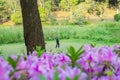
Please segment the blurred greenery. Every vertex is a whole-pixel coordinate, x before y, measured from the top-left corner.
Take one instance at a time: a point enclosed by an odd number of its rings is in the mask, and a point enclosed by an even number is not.
[[[0,44],[5,44],[12,43],[23,42],[23,32],[22,27],[18,27],[20,26],[16,27],[12,26],[14,27],[0,27]]]
[[[3,23],[7,21],[10,17],[10,8],[8,3],[4,0],[0,0],[0,23]]]
[[[119,37],[120,33],[119,34],[120,30],[119,26],[120,26],[119,22],[111,22],[101,21],[103,22],[92,23],[88,25],[81,25],[83,26],[74,25],[58,26],[53,25],[47,26],[45,26],[43,27],[44,37],[46,41],[53,40],[57,37],[60,39],[76,39],[89,40],[96,41],[94,42],[100,41],[112,43],[120,43],[120,35]],[[7,27],[3,26],[5,27],[0,27],[0,44],[4,44],[13,43],[23,42],[24,41],[23,34],[23,29],[21,25],[17,26]]]
[[[117,10],[120,1],[117,0],[111,3],[110,2],[106,2],[106,0],[67,0],[69,1],[63,0],[37,0],[38,2],[38,8],[43,26],[44,37],[46,42],[46,47],[48,51],[53,51],[54,53],[58,51],[61,52],[63,51],[66,52],[66,48],[71,45],[73,45],[76,49],[82,45],[86,43],[94,43],[98,45],[107,45],[120,44],[120,26],[119,22],[117,22],[113,21],[113,16],[116,21],[120,20],[119,19],[119,15],[114,11]],[[20,2],[19,0],[0,0],[0,48],[0,54],[6,54],[10,55],[7,53],[15,54],[24,53],[26,52],[25,47],[24,43],[23,45],[24,40],[23,36],[22,19],[21,13]],[[60,40],[61,45],[60,43],[61,48],[59,49],[55,49],[55,39],[57,36]],[[5,23],[10,25],[11,26],[7,25],[1,25]],[[96,20],[101,19],[98,21]],[[111,8],[113,9],[108,9]]]
[[[17,12],[12,14],[11,15],[11,20],[16,24],[21,24],[22,22],[22,15],[20,11]]]
[[[85,44],[96,44],[97,47],[105,45],[112,46],[116,43],[105,42],[103,41],[97,41],[97,42],[90,40],[75,39],[67,39],[65,40],[60,40],[60,48],[55,48],[56,44],[55,40],[51,41],[45,41],[46,43],[46,48],[47,52],[51,52],[55,54],[59,52],[60,54],[60,52],[64,53],[62,52],[67,53],[68,53],[67,48],[71,46],[73,46],[77,51],[80,47],[81,46]],[[11,54],[19,55],[23,53],[24,54],[26,54],[26,48],[24,44],[25,43],[13,43],[11,44],[6,44],[0,45],[0,50],[2,51],[2,55],[6,57],[6,56],[13,55]],[[117,44],[120,45],[120,43]]]
[[[76,64],[76,61],[79,59],[80,55],[83,55],[81,54],[85,52],[82,50],[82,46],[76,51],[74,47],[73,46],[69,46],[71,47],[68,47],[67,51],[68,49],[68,53],[67,56],[71,59],[72,65],[73,68]]]
[[[89,16],[97,17],[97,19],[105,18],[107,19],[112,17],[113,20],[114,13],[115,14],[118,13],[119,9],[118,10],[120,0],[113,1],[115,0],[106,1],[102,0],[37,0],[38,4],[38,8],[41,18],[42,23],[45,24],[59,24],[59,20],[60,21],[63,20],[60,24],[68,24],[70,25],[72,21],[72,24],[76,24],[80,25],[83,24],[87,24],[89,23],[88,19],[92,19],[93,18]],[[20,24],[22,23],[20,1],[18,0],[0,0],[0,24],[4,24],[5,22],[12,21],[16,24]],[[62,12],[66,12],[67,14],[62,13],[64,14],[59,13],[60,11]],[[106,15],[110,13],[108,12],[109,10],[111,13],[111,15]],[[63,22],[65,20],[68,22]],[[77,17],[74,16],[77,14]],[[110,9],[111,7],[112,9]],[[114,2],[111,2],[112,1]],[[116,10],[116,13],[115,12]],[[112,10],[112,12],[111,11]]]
[[[120,21],[120,12],[119,14],[115,14],[114,17],[115,21]]]

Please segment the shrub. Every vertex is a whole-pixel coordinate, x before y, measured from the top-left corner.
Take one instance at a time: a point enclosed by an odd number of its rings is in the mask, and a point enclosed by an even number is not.
[[[88,22],[86,18],[83,16],[79,17],[74,18],[73,23],[73,24],[78,25],[85,25],[91,23],[89,22]]]
[[[37,8],[39,9],[40,17],[42,22],[45,22],[46,20],[46,18],[45,9],[41,7]]]
[[[48,20],[49,24],[53,25],[57,25],[58,24],[57,20],[54,15],[50,14],[48,16]]]
[[[8,21],[10,16],[10,8],[8,4],[5,0],[0,0],[0,23],[2,23]]]
[[[115,22],[116,21],[120,21],[120,14],[115,14],[114,17]]]
[[[9,28],[5,27],[7,28],[0,28],[0,35],[1,33],[0,38],[0,44],[14,43],[18,42],[22,42],[23,41],[23,37],[22,28],[17,27],[19,28]]]
[[[69,25],[70,24],[68,19],[62,19],[64,20],[59,20],[58,23],[60,25]]]
[[[75,67],[77,61],[84,51],[83,51],[81,46],[76,52],[75,49],[73,46],[71,46],[68,48],[68,52],[69,52],[67,55],[71,60],[72,67]]]
[[[11,16],[11,20],[16,24],[21,24],[22,22],[22,16],[20,12],[15,12],[17,13],[13,13]]]
[[[84,25],[89,24],[89,23],[87,19],[84,15],[78,13],[83,13],[81,11],[79,12],[80,11],[75,11],[73,14],[72,19],[73,17],[72,22],[72,24],[75,25]],[[84,12],[83,14],[85,14]]]

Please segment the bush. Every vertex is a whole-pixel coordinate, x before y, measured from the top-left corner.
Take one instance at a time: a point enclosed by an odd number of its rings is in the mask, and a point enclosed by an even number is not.
[[[0,38],[0,44],[5,44],[12,43],[23,42],[23,35],[22,31],[23,33],[22,28],[17,27],[15,28],[9,28],[5,27],[7,28],[0,28],[0,35],[1,33]]]
[[[75,18],[74,17],[73,24],[78,25],[85,25],[91,23],[89,22],[88,22],[84,16],[79,17]]]
[[[41,7],[37,8],[39,9],[40,17],[42,22],[45,22],[46,20],[46,18],[45,9]]]
[[[59,20],[58,23],[60,25],[69,25],[70,24],[68,19],[61,19],[63,20]]]
[[[11,16],[11,20],[16,24],[21,24],[22,22],[22,16],[20,12],[15,12],[17,13],[13,13]]]
[[[116,21],[120,21],[120,14],[115,14],[114,17],[115,22]]]
[[[8,4],[5,0],[0,0],[0,23],[3,23],[9,20],[10,16],[10,8]]]
[[[73,19],[72,24],[75,25],[85,25],[91,23],[89,22],[88,22],[87,18],[85,16],[79,13],[82,13],[82,11],[78,11],[80,10],[74,12],[72,18],[73,18],[72,21]],[[84,12],[83,14],[85,14]]]
[[[48,16],[48,20],[49,24],[53,25],[57,25],[58,23],[54,15],[50,14]]]

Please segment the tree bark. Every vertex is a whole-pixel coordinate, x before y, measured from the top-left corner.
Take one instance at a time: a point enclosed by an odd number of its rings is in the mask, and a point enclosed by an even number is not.
[[[43,33],[42,26],[40,18],[38,9],[37,0],[20,0],[21,7],[23,20],[24,38],[25,44],[27,48],[27,53],[29,56],[29,53],[35,50],[36,46],[41,46],[42,49],[45,49],[45,46]]]

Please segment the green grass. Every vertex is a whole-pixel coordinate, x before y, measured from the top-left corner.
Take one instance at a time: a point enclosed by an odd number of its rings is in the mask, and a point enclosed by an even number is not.
[[[119,37],[120,33],[119,34],[120,30],[119,26],[120,26],[119,22],[111,22],[113,21],[109,22],[104,21],[102,22],[98,22],[92,23],[88,25],[79,25],[81,26],[75,25],[68,25],[60,26],[56,25],[52,26],[43,26],[44,37],[46,41],[50,41],[56,39],[54,38],[59,37],[61,39],[78,39],[89,40],[93,40],[95,42],[100,41],[114,43],[120,43],[120,35]],[[19,26],[10,27],[0,26],[0,44],[16,43],[23,42],[23,31],[22,26],[19,25]]]
[[[6,44],[0,45],[0,49],[2,53],[2,55],[7,55],[16,54],[17,55],[26,51],[25,49],[26,49],[24,44],[22,43],[15,43],[11,44]]]
[[[100,41],[98,42],[97,43],[91,40],[87,40],[75,39],[70,39],[66,40],[60,40],[60,48],[58,49],[55,48],[56,43],[54,42],[56,41],[46,41],[46,48],[48,52],[56,53],[57,52],[62,52],[66,53],[67,52],[67,48],[72,45],[73,46],[77,49],[82,45],[85,44],[92,43],[97,45],[98,46],[106,45],[110,46],[115,44],[111,43],[105,43]],[[0,45],[0,50],[1,50],[3,55],[7,56],[13,54],[20,55],[18,54],[26,53],[26,48],[24,44],[25,43],[15,43],[11,44],[8,44]]]
[[[18,26],[14,27],[13,26],[9,27],[3,26],[2,28],[0,25],[0,44],[5,44],[12,43],[23,42],[23,32],[22,27]]]
[[[86,43],[94,43],[98,45],[107,45],[120,44],[120,26],[119,22],[110,22],[102,21],[104,22],[99,22],[91,23],[90,25],[86,25],[78,26],[74,25],[58,26],[44,26],[43,28],[45,40],[47,44],[46,43],[46,47],[47,51],[52,51],[53,53],[58,52],[62,52],[60,51],[66,52],[67,47],[71,45],[73,45],[76,49],[80,47],[82,45]],[[21,25],[17,26],[13,26],[11,27],[5,26],[0,26],[0,53],[3,53],[4,55],[15,54],[19,54],[25,52],[25,47],[23,43],[23,30]],[[55,49],[55,38],[58,37],[60,38],[61,48],[59,49]]]

